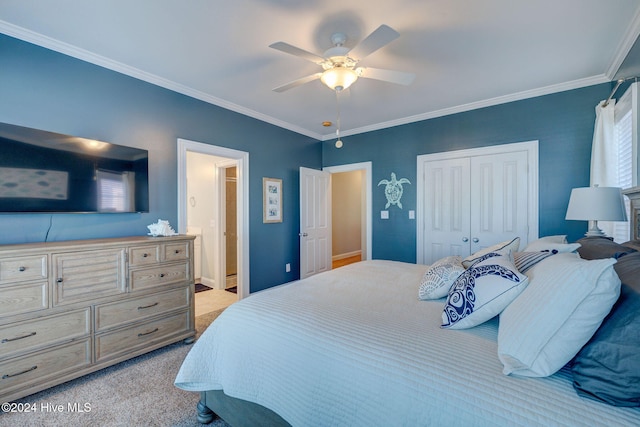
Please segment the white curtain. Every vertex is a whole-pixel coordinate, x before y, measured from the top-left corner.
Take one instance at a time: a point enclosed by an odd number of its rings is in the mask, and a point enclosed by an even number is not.
[[[605,101],[600,102],[596,107],[596,117],[592,147],[591,164],[591,186],[597,185],[601,187],[617,187],[617,183],[618,157],[615,138],[615,123],[614,118],[615,100],[611,99],[605,107]],[[613,236],[614,223],[606,221],[599,221],[598,225],[607,236]]]

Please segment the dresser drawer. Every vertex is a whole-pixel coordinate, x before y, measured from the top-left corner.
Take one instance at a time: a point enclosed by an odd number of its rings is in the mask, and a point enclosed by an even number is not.
[[[189,323],[189,312],[185,311],[166,318],[140,324],[124,329],[99,335],[96,335],[95,346],[95,360],[97,362],[145,347],[155,343],[159,343],[174,336],[187,332]]]
[[[126,292],[125,253],[125,248],[116,248],[83,252],[61,253],[53,254],[52,259],[54,283],[53,304],[55,306],[100,298],[100,297],[120,294]]]
[[[47,255],[36,255],[34,256],[20,257],[16,258],[0,259],[0,284],[12,282],[18,282],[36,280],[47,279]]]
[[[129,248],[129,262],[131,266],[136,266],[147,265],[156,263],[160,261],[160,245],[146,245],[142,246]]]
[[[130,273],[130,287],[132,291],[154,287],[174,283],[183,283],[190,279],[189,272],[189,262],[184,263],[160,265],[151,268],[132,270]]]
[[[189,246],[190,248],[189,242],[181,242],[177,243],[164,244],[164,261],[176,261],[187,260],[190,255]]]
[[[16,286],[0,287],[0,318],[7,318],[19,314],[32,312],[48,308],[48,290],[46,281],[32,283],[26,283]]]
[[[75,342],[49,350],[35,353],[0,362],[0,393],[9,394],[17,389],[28,387],[34,383],[43,383],[51,379],[80,369],[89,366],[91,362],[91,348],[89,338]]]
[[[84,309],[46,317],[0,327],[0,358],[6,357],[12,354],[20,351],[31,350],[41,346],[53,344],[67,340],[84,336],[90,334],[90,307]]]
[[[175,289],[169,291],[115,303],[100,305],[95,307],[95,327],[96,331],[101,331],[113,327],[140,320],[156,315],[178,309],[187,309],[189,306],[189,301],[190,287]]]

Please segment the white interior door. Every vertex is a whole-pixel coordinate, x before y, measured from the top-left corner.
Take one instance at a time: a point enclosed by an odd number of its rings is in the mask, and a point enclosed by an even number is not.
[[[459,255],[463,257],[470,255],[471,222],[470,195],[470,157],[447,160],[437,160],[426,162],[424,178],[425,182],[424,215],[425,233],[428,237],[425,243],[425,264],[431,264],[436,260],[449,255]]]
[[[524,245],[528,231],[528,215],[527,152],[520,151],[495,155],[480,156],[471,158],[471,229],[470,254],[488,246],[520,236]]]
[[[300,273],[301,279],[331,269],[331,186],[330,173],[318,170],[300,167]]]

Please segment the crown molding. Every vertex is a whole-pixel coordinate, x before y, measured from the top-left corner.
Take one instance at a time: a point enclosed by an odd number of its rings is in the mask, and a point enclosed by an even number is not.
[[[608,82],[611,80],[603,74],[559,84],[552,85],[493,98],[424,113],[394,120],[363,127],[345,130],[341,130],[341,137],[359,134],[403,125],[454,114],[497,105],[555,93]],[[322,137],[323,142],[335,138],[335,134],[327,134]]]
[[[610,81],[614,79],[616,74],[622,65],[636,41],[640,35],[640,9],[638,9],[627,30],[625,33],[625,37],[618,47],[611,63],[605,74]],[[623,76],[626,77],[634,77],[632,76]]]
[[[321,141],[322,135],[262,113],[249,109],[203,92],[127,65],[83,49],[51,38],[4,21],[0,20],[0,32],[15,38],[55,51],[120,73],[164,88],[253,118],[309,137]]]
[[[218,106],[302,135],[321,141],[326,141],[335,138],[335,133],[325,134],[317,133],[293,124],[210,95],[203,92],[96,54],[91,52],[26,29],[4,21],[0,20],[0,32],[27,42],[85,61],[205,102]],[[472,110],[554,93],[603,83],[611,81],[611,70],[619,66],[640,33],[640,10],[634,18],[623,44],[616,55],[616,59],[606,74],[599,75],[558,84],[442,109],[357,128],[341,130],[342,137],[379,130]]]

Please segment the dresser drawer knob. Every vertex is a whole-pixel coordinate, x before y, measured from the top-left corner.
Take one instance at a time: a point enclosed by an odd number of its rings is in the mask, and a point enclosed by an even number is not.
[[[5,343],[15,341],[33,336],[37,335],[36,334],[36,332],[31,332],[29,334],[13,338],[6,338],[1,340],[0,343]]]
[[[160,329],[156,327],[156,328],[151,331],[143,333],[138,333],[138,337],[140,337],[152,334],[158,331]]]
[[[141,310],[153,307],[158,305],[158,302],[155,302],[155,303],[145,306],[140,306],[136,309]]]
[[[2,376],[2,379],[5,379],[18,376],[29,372],[37,369],[37,365],[32,366],[32,367],[20,372],[13,374],[6,374]]]
[[[160,275],[161,278],[165,277],[165,275],[166,274],[162,273]]]
[[[180,250],[175,250],[175,254],[179,254],[180,252]]]
[[[22,266],[20,266],[19,269],[20,272],[24,272],[26,269],[26,267]]]
[[[57,281],[57,283],[62,283],[63,282],[63,278],[59,278],[55,281]]]
[[[149,254],[148,253],[144,253],[143,256],[144,258],[145,256],[145,258],[149,256]]]

